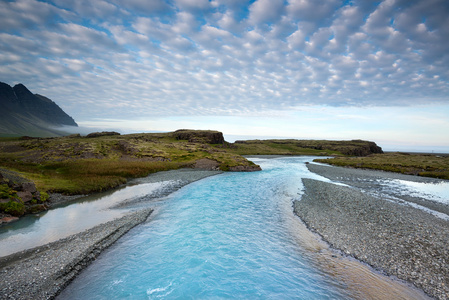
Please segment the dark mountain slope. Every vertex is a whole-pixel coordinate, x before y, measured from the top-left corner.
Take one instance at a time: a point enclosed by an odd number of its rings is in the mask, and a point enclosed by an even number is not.
[[[78,126],[74,120],[68,115],[53,101],[41,95],[31,93],[22,83],[12,87],[5,83],[0,82],[0,135],[7,135],[11,136],[18,135],[39,136],[44,137],[64,135],[65,133],[55,128],[63,126]]]

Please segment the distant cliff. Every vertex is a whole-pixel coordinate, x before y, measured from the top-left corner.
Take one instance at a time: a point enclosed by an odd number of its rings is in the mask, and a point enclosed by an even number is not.
[[[44,137],[53,136],[58,136],[64,134],[55,128],[65,126],[78,126],[74,119],[67,114],[53,101],[41,95],[31,93],[23,84],[18,84],[12,87],[5,83],[0,82],[0,135],[17,135],[40,136]]]

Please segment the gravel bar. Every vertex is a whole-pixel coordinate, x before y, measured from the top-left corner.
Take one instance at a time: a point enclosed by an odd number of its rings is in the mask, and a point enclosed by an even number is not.
[[[306,224],[308,228],[317,233],[334,248],[368,264],[380,271],[411,283],[433,297],[439,299],[449,299],[449,222],[413,207],[363,193],[359,188],[342,186],[326,182],[310,179],[302,179],[305,190],[301,200],[294,202],[294,211]],[[332,167],[333,176],[342,175],[337,173],[344,168]],[[371,176],[370,171],[364,171]],[[357,173],[358,178],[363,175]]]
[[[378,194],[380,190],[384,193],[390,196],[390,199],[402,200],[405,202],[411,202],[444,214],[449,215],[449,205],[424,198],[405,195],[394,190],[384,190],[382,183],[386,180],[401,180],[425,183],[432,183],[447,182],[448,180],[439,179],[389,172],[373,170],[351,168],[331,166],[321,165],[313,163],[307,165],[307,167],[310,171],[334,181],[340,182],[360,189],[368,192],[372,194]]]
[[[88,230],[48,244],[0,258],[0,299],[53,299],[85,268],[104,250],[135,226],[145,221],[152,212],[152,208],[148,207],[128,214],[122,217],[94,227]],[[155,198],[166,196],[171,193],[190,183],[204,178],[222,173],[218,171],[182,169],[154,173],[147,177],[132,180],[129,184],[135,184],[153,182],[176,181],[176,183],[156,194],[144,199],[148,202]],[[52,194],[54,205],[75,201],[84,195],[67,196],[59,194]],[[132,205],[136,201],[125,201],[120,207],[126,207]]]
[[[146,209],[131,213],[120,218],[97,226],[88,230],[46,245],[16,253],[0,259],[0,289],[1,299],[54,299],[62,290],[67,285],[104,250],[132,228],[146,220],[151,213],[153,209]]]

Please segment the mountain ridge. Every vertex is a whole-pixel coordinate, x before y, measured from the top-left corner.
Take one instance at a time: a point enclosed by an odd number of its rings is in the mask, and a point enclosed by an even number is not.
[[[75,120],[62,110],[55,102],[48,98],[38,94],[34,94],[24,85],[20,83],[12,87],[4,82],[0,82],[0,105],[2,109],[0,111],[0,136],[19,136],[24,135],[38,137],[44,137],[59,136],[68,134],[56,128],[66,126],[79,127]]]

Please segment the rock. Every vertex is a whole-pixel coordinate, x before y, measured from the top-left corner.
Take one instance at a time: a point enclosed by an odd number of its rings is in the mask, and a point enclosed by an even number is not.
[[[104,131],[102,132],[95,132],[91,133],[86,136],[88,138],[92,138],[106,136],[111,136],[120,135],[120,133],[112,131]]]
[[[35,198],[35,199],[40,201],[41,199],[41,193],[39,191],[35,191],[37,192],[33,193],[33,198]]]
[[[0,224],[5,223],[9,223],[19,220],[19,218],[18,217],[8,216],[6,217],[4,217],[0,219]]]
[[[27,208],[26,213],[27,213],[33,214],[38,213],[49,209],[48,208],[45,204],[34,204],[36,205],[32,205],[28,207]]]
[[[22,184],[22,191],[26,192],[27,191],[31,193],[33,193],[37,192],[37,190],[35,184],[32,182],[25,182],[23,183]]]
[[[187,140],[190,142],[196,142],[214,144],[224,144],[225,141],[222,133],[218,131],[204,130],[195,130],[181,129],[179,130],[178,130],[173,133],[174,137],[178,140]]]
[[[17,192],[17,194],[21,199],[24,203],[29,202],[33,199],[33,196],[31,192],[27,191],[19,191],[21,192]]]
[[[219,168],[219,163],[216,161],[211,159],[205,158],[201,159],[200,159],[195,162],[194,167],[195,169],[212,170],[218,170]]]

